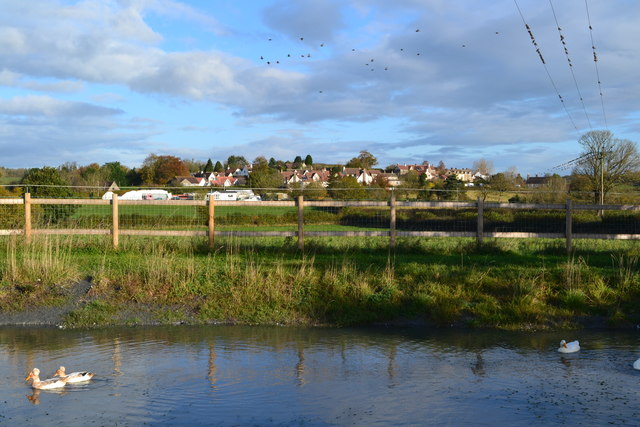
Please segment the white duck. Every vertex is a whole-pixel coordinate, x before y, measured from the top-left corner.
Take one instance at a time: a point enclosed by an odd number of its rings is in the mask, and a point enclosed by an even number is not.
[[[580,346],[578,340],[567,343],[565,340],[561,340],[560,345],[560,346],[557,351],[563,353],[571,353],[576,352],[580,350]]]
[[[40,371],[38,368],[34,368],[27,377],[25,381],[32,379],[32,387],[36,389],[54,389],[64,387],[67,382],[67,380],[63,378],[54,378],[48,379],[41,381],[39,377]]]
[[[640,358],[634,362],[633,367],[634,369],[639,370],[640,370]]]
[[[85,371],[66,374],[64,366],[60,366],[55,373],[55,377],[60,377],[58,378],[63,379],[68,383],[76,383],[83,382],[91,380],[94,375],[94,373],[89,372]]]

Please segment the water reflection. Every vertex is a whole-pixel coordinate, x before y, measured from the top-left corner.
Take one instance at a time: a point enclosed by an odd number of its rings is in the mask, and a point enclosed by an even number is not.
[[[113,341],[113,354],[112,358],[113,362],[113,371],[116,375],[120,375],[122,374],[121,369],[122,364],[120,346],[120,340],[117,336]]]
[[[198,424],[215,413],[215,424],[356,424],[360,425],[419,424],[427,420],[434,424],[451,424],[451,413],[457,414],[454,424],[485,422],[489,424],[543,424],[619,422],[633,423],[640,415],[635,403],[639,372],[630,368],[636,356],[637,335],[621,333],[588,333],[588,344],[579,353],[559,356],[556,351],[558,338],[554,333],[520,333],[400,330],[222,327],[112,329],[89,331],[63,331],[52,329],[0,328],[0,376],[5,386],[0,391],[0,401],[6,402],[0,424],[44,423],[55,408],[58,424],[83,425],[89,421],[107,425],[126,418],[128,424]],[[98,375],[83,387],[67,387],[57,393],[29,390],[22,375],[36,365],[51,370],[60,365],[86,367]],[[575,414],[571,419],[553,416],[559,407]],[[555,378],[570,379],[570,387],[559,389]]]
[[[208,374],[209,381],[213,390],[215,390],[215,385],[217,381],[216,376],[217,367],[216,366],[216,358],[215,345],[212,341],[209,344]]]
[[[481,377],[485,376],[486,372],[485,371],[485,365],[483,357],[481,352],[477,352],[476,355],[476,361],[471,368],[472,372],[477,376]]]
[[[48,390],[32,389],[31,393],[26,395],[27,400],[34,405],[40,405],[40,397],[41,393],[52,395],[64,396],[68,392],[64,389],[54,389]]]
[[[302,386],[305,384],[304,375],[304,371],[305,367],[304,364],[305,360],[304,353],[304,349],[299,348],[297,352],[298,357],[298,361],[296,365],[295,364],[295,369],[297,384],[298,386]]]

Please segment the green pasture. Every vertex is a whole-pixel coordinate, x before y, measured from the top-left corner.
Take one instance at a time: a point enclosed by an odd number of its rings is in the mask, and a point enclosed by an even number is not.
[[[207,213],[207,208],[203,206],[193,206],[181,205],[179,201],[175,201],[175,205],[120,205],[118,209],[120,214],[152,215],[167,216],[197,216],[198,212]],[[222,216],[235,214],[258,215],[282,215],[288,213],[297,213],[297,207],[263,206],[216,206],[214,212],[216,216]],[[75,212],[72,218],[79,218],[85,216],[100,215],[111,216],[113,208],[109,205],[81,205]]]

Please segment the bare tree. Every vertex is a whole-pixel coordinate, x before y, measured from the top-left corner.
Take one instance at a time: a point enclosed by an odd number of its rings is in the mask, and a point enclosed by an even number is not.
[[[494,170],[493,162],[484,158],[479,159],[473,163],[473,169],[478,172],[479,172],[484,175],[489,176],[493,174]]]
[[[635,143],[629,140],[615,138],[609,130],[588,132],[581,137],[579,141],[583,148],[579,161],[573,172],[576,175],[582,175],[588,178],[590,190],[594,192],[594,202],[604,204],[605,196],[616,186],[624,182],[629,173],[636,171],[640,168],[640,157]]]

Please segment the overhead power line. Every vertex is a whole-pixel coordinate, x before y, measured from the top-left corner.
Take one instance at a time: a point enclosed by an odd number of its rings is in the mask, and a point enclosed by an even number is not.
[[[596,53],[596,49],[593,37],[593,30],[590,18],[589,10],[588,6],[588,2],[589,1],[585,0],[585,5],[588,23],[589,32],[591,40],[592,49],[593,55],[593,59],[596,73],[597,81],[601,103],[603,117],[606,129],[608,129],[607,119],[606,116],[603,95],[598,67],[598,58]]]
[[[554,89],[573,127],[577,131],[578,129],[565,104],[564,100],[557,87],[549,71],[541,51],[533,34],[531,27],[527,23],[521,10],[516,0],[514,0],[515,5],[519,13],[525,27],[537,52],[545,70],[550,82]]]
[[[561,28],[558,21],[553,5],[552,0],[549,0],[549,2],[554,18],[560,38],[560,41],[563,46],[564,52],[567,59],[570,71],[581,103],[585,114],[586,119],[590,129],[592,129],[591,121],[590,121],[588,113],[575,75],[572,62],[569,56],[569,54],[566,41]]]

